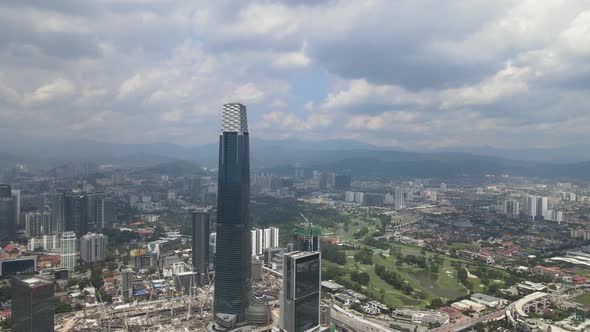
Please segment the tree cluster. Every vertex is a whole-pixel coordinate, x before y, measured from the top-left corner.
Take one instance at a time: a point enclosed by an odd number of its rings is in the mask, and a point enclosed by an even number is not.
[[[364,249],[359,251],[354,255],[354,257],[355,261],[360,264],[368,265],[372,265],[373,263],[372,259],[373,253],[368,249]]]
[[[329,244],[331,243],[322,242],[321,246],[321,250],[322,258],[340,265],[346,265],[346,257],[345,252],[341,250],[337,245]]]
[[[350,274],[350,276],[351,280],[360,284],[361,285],[368,285],[369,281],[370,281],[370,277],[368,273],[361,271],[353,270]]]

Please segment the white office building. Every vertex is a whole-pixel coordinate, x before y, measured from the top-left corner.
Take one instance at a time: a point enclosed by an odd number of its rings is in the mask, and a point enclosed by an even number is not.
[[[44,235],[49,235],[53,233],[52,229],[51,214],[48,212],[38,213],[40,212],[31,212],[25,214],[25,230],[27,237],[31,238],[34,237],[40,237]]]
[[[76,243],[77,241],[75,233],[70,231],[71,232],[66,232],[62,233],[60,241],[60,266],[66,268],[70,271],[74,271],[76,264]]]
[[[54,251],[60,248],[60,238],[56,235],[45,235],[41,237],[30,238],[27,246],[29,251]]]

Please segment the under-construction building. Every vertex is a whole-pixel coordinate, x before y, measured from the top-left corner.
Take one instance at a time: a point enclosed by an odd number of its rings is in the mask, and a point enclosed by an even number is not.
[[[310,252],[320,251],[321,226],[314,226],[310,223],[295,226],[293,237],[293,250],[296,251],[312,251]]]

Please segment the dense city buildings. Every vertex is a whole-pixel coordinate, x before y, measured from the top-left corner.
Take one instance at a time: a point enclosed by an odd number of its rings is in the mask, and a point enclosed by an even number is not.
[[[281,300],[281,321],[280,328],[287,332],[299,332],[312,331],[320,326],[320,302],[321,280],[321,273],[320,252],[312,252],[296,251],[284,254],[283,281],[283,292]]]
[[[194,211],[192,214],[192,236],[191,240],[192,244],[192,269],[197,275],[197,283],[200,285],[205,285],[209,283],[209,244],[210,238],[209,213],[205,211]]]
[[[222,325],[232,325],[236,321],[244,319],[245,311],[250,303],[252,290],[251,279],[251,235],[250,212],[250,175],[249,142],[246,108],[243,104],[234,103],[223,105],[222,124],[219,145],[219,165],[216,234],[215,286],[214,301],[214,312],[216,321]]]
[[[80,247],[80,258],[83,263],[88,264],[104,261],[106,257],[106,249],[108,241],[107,235],[92,233],[88,233],[80,238],[79,243],[80,241],[79,249]]]
[[[37,277],[32,277],[20,279],[13,276],[11,285],[13,294],[12,307],[12,327],[13,331],[31,332],[50,332],[54,331],[54,313],[55,309],[54,288],[54,283],[48,281]]]

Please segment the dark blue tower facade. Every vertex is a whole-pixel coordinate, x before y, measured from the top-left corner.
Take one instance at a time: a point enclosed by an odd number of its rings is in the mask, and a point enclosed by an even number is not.
[[[251,225],[249,217],[250,189],[249,139],[245,106],[237,103],[224,104],[222,119],[222,132],[220,136],[217,210],[216,237],[214,311],[216,321],[225,326],[233,325],[237,321],[243,320],[245,312],[250,303],[251,295]]]

